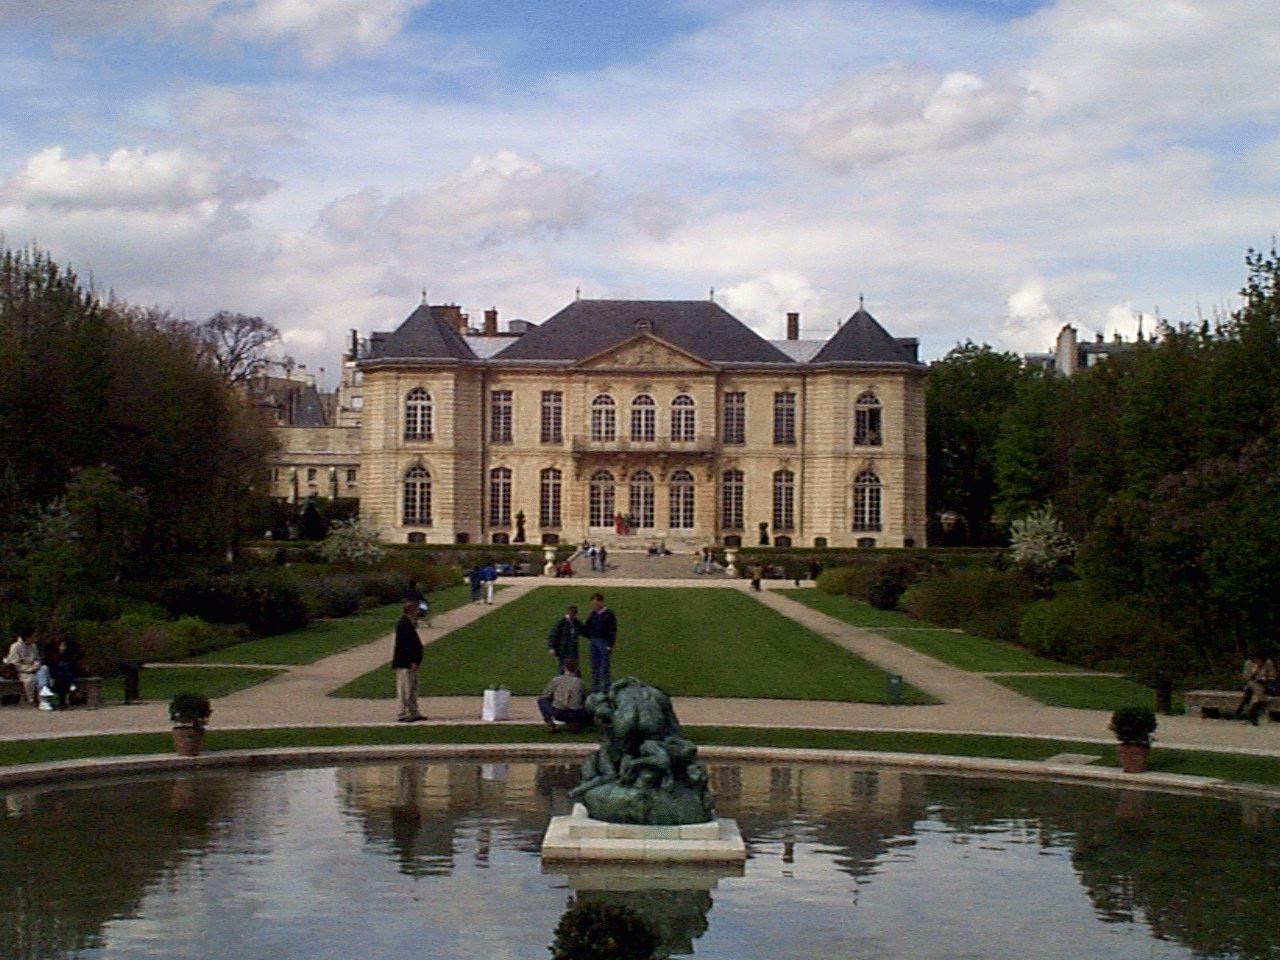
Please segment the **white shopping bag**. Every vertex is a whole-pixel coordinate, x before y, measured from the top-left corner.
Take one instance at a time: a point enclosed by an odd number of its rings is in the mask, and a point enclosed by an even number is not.
[[[497,689],[485,689],[483,696],[482,720],[486,722],[495,722],[509,719],[511,694],[509,690],[499,688]]]

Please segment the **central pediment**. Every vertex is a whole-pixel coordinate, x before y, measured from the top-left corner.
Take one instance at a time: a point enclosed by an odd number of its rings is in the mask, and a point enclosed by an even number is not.
[[[573,366],[578,369],[603,370],[680,370],[685,371],[713,369],[712,365],[650,333],[643,332],[584,359]]]

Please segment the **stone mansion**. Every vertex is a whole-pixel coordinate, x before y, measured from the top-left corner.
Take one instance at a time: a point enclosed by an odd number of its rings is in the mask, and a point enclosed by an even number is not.
[[[343,383],[359,421],[358,490],[362,518],[392,543],[514,542],[544,543],[594,541],[623,545],[663,541],[673,548],[759,543],[762,528],[775,546],[899,547],[925,544],[924,372],[915,340],[894,338],[861,307],[827,341],[800,339],[798,314],[788,314],[786,340],[768,342],[713,301],[578,300],[540,324],[514,320],[500,333],[496,309],[487,311],[479,330],[456,305],[420,305],[396,329],[354,344]]]

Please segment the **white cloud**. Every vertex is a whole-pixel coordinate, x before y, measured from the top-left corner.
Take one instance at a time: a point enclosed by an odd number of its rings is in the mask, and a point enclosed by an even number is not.
[[[346,54],[365,55],[393,41],[403,31],[411,13],[429,0],[92,0],[41,0],[0,0],[0,22],[50,22],[60,29],[79,35],[154,26],[163,32],[198,40],[206,36],[225,41],[255,44],[294,43],[312,66],[326,66]]]
[[[274,148],[300,145],[305,122],[276,103],[274,97],[267,92],[206,85],[190,91],[177,98],[173,108],[174,123],[185,136],[201,144],[205,149],[256,153]]]
[[[92,153],[69,158],[62,147],[54,146],[30,155],[0,188],[0,201],[31,207],[48,207],[64,210],[193,211],[209,216],[260,198],[277,186],[268,179],[231,171],[221,164],[177,149],[149,151],[144,148],[119,148],[104,158]]]
[[[888,66],[847,78],[827,92],[797,108],[771,112],[760,123],[822,165],[843,172],[860,165],[955,149],[986,141],[1027,111],[1034,97],[1024,88],[1012,84],[995,83],[968,72],[933,73],[913,71],[903,66]]]
[[[595,211],[600,191],[597,177],[563,165],[548,165],[505,151],[491,156],[474,158],[466,170],[418,191],[407,191],[383,200],[381,191],[370,187],[335,201],[322,212],[319,224],[339,237],[351,240],[361,235],[404,241],[456,242],[485,245],[536,236],[556,236],[583,226]]]
[[[818,289],[803,275],[789,271],[778,271],[755,277],[717,292],[716,299],[732,313],[750,324],[765,337],[780,338],[785,335],[785,313],[798,311],[801,315],[802,337],[806,339],[824,339],[833,333],[839,317],[853,312],[826,291]]]

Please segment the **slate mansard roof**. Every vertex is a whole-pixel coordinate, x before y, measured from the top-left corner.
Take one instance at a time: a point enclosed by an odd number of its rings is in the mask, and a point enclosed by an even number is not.
[[[918,365],[916,340],[894,338],[861,307],[828,341],[768,341],[713,301],[611,300],[575,300],[538,326],[515,338],[502,337],[501,349],[475,351],[469,342],[441,312],[422,304],[392,333],[372,333],[364,359],[368,361],[408,359],[479,361],[499,364],[528,362],[571,364],[591,357],[646,332],[708,363],[783,366],[859,363]]]
[[[578,360],[595,355],[633,337],[644,329],[661,339],[697,357],[711,362],[750,363],[790,363],[788,357],[713,301],[577,300],[568,305],[535,329],[527,333],[498,355],[498,360]]]

